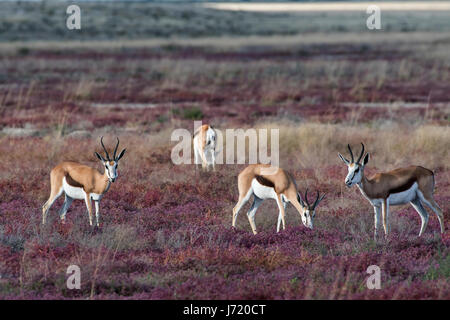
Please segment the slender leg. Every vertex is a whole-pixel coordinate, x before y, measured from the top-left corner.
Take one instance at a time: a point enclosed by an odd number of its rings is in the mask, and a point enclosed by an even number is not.
[[[210,154],[210,149],[205,147],[204,152],[204,158],[206,162],[206,167],[207,171],[211,171],[210,170],[212,166],[209,156]]]
[[[251,208],[250,209],[247,213],[248,218],[253,232],[255,234],[257,234],[256,226],[254,218],[255,216],[255,214],[258,208],[262,202],[263,200],[255,196],[254,199],[254,201]]]
[[[432,210],[436,215],[439,221],[441,230],[441,233],[444,233],[445,228],[444,223],[444,218],[442,210],[439,206],[435,201],[431,195],[427,195],[429,196],[422,196],[420,200]]]
[[[285,195],[289,201],[296,209],[301,217],[303,213],[303,209],[297,198],[297,191],[295,190],[287,190],[289,191],[285,192]]]
[[[216,161],[215,156],[215,149],[213,148],[211,149],[210,150],[211,154],[212,162],[213,171],[215,171],[215,165]]]
[[[383,225],[385,233],[385,237],[387,238],[389,231],[389,223],[388,219],[389,213],[389,201],[388,199],[384,199],[382,203],[382,217]]]
[[[194,146],[194,150],[195,164],[195,168],[198,169],[198,168],[201,163],[201,159],[199,155],[198,149]]]
[[[94,201],[95,206],[95,210],[96,222],[97,227],[99,227],[99,202],[101,201],[96,200],[98,201]]]
[[[42,224],[45,224],[49,209],[50,209],[53,204],[59,197],[63,192],[63,188],[61,187],[59,191],[56,191],[52,190],[49,198],[42,208],[43,215],[42,220]]]
[[[85,200],[88,211],[89,217],[89,222],[92,227],[93,224],[92,207],[92,205],[90,195],[91,194],[87,193],[85,195]]]
[[[243,205],[245,205],[248,201],[250,197],[252,194],[252,189],[250,188],[245,196],[239,195],[239,199],[237,203],[233,209],[233,216],[232,223],[232,227],[235,227],[236,222],[239,212]]]
[[[422,204],[419,198],[417,198],[410,202],[410,203],[419,214],[421,218],[421,226],[419,234],[419,238],[422,235],[425,230],[427,226],[429,216]]]
[[[280,194],[278,194],[277,197],[277,202],[279,209],[279,215],[281,215],[282,224],[283,228],[284,231],[285,229],[285,212],[283,202]]]
[[[244,204],[243,201],[244,199],[240,197],[237,203],[233,209],[232,226],[234,229],[238,215],[241,208]]]
[[[277,233],[279,232],[280,226],[281,225],[282,217],[280,213],[279,213],[278,217],[277,226]],[[286,208],[287,202],[283,201],[283,207],[286,212]]]
[[[207,165],[207,163],[205,155],[205,149],[200,147],[198,147],[196,148],[198,155],[199,159],[200,157],[200,162],[203,170],[204,169],[205,169]]]
[[[374,234],[374,239],[376,242],[379,226],[380,228],[381,208],[380,206],[379,206],[374,206],[374,227],[375,225]]]
[[[66,193],[65,195],[65,200],[63,205],[60,211],[60,218],[62,223],[63,223],[64,225],[65,221],[66,214],[73,200],[73,198],[69,197]]]

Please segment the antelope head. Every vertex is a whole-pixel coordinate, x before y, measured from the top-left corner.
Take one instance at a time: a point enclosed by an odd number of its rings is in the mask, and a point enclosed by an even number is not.
[[[348,173],[345,179],[345,183],[347,187],[351,187],[352,185],[360,183],[364,175],[364,166],[368,163],[369,159],[369,153],[366,154],[361,164],[360,161],[364,153],[364,145],[365,144],[361,143],[362,147],[361,153],[356,161],[354,161],[354,157],[351,148],[349,144],[347,146],[351,157],[351,161],[348,160],[339,153],[340,159],[347,165],[348,169]]]
[[[105,153],[106,158],[105,158],[98,153],[96,151],[95,154],[100,161],[102,161],[102,162],[105,167],[105,172],[110,182],[115,182],[118,176],[117,169],[119,160],[122,158],[126,150],[127,149],[123,149],[117,157],[116,154],[119,144],[119,138],[117,138],[117,143],[114,150],[113,158],[111,159],[103,143],[103,137],[101,137],[101,144]]]
[[[301,215],[302,223],[308,228],[313,229],[313,222],[315,215],[315,210],[318,204],[322,201],[325,196],[325,194],[319,197],[319,193],[317,190],[317,194],[316,199],[312,205],[308,202],[307,194],[308,190],[307,188],[304,196],[304,200],[303,200],[299,191],[298,195],[298,199],[301,205],[302,209]]]

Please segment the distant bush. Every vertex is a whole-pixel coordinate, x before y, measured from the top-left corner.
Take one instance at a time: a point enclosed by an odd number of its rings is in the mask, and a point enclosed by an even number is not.
[[[191,107],[193,108],[185,109],[183,112],[183,118],[191,120],[199,120],[203,118],[203,113],[201,109],[197,107]]]
[[[17,54],[20,55],[24,56],[29,54],[30,53],[30,49],[26,47],[22,47],[17,49]]]

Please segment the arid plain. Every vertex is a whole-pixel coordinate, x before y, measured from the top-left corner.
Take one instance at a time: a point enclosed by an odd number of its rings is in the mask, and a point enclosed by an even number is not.
[[[450,299],[449,219],[450,181],[450,41],[449,12],[386,13],[386,25],[391,28],[370,32],[365,27],[365,13],[304,13],[300,14],[225,12],[200,7],[134,4],[126,12],[120,5],[103,8],[98,4],[86,4],[88,23],[74,39],[63,23],[65,9],[56,4],[0,4],[4,16],[0,47],[0,298],[62,299],[67,298],[200,299]],[[237,176],[244,165],[218,165],[215,172],[196,172],[193,165],[174,165],[171,160],[171,132],[178,127],[193,130],[194,119],[213,124],[216,128],[279,128],[280,165],[292,173],[302,193],[308,187],[312,195],[317,189],[328,194],[317,210],[314,230],[305,228],[292,205],[287,208],[287,229],[276,234],[277,208],[274,201],[266,201],[255,215],[259,233],[253,236],[243,207],[235,230],[231,228],[232,209],[238,199]],[[347,170],[336,154],[347,154],[347,142],[358,150],[361,141],[372,155],[366,174],[416,164],[432,169],[436,177],[435,199],[444,211],[446,231],[441,236],[436,216],[431,211],[427,232],[419,239],[420,217],[410,205],[396,207],[391,214],[392,233],[388,240],[373,241],[373,209],[356,188],[348,188],[343,184]],[[101,229],[90,228],[84,201],[73,201],[64,226],[57,219],[63,196],[52,207],[47,225],[41,226],[41,208],[50,193],[49,171],[62,160],[74,160],[103,170],[93,151],[101,152],[100,136],[105,136],[106,145],[111,149],[117,135],[127,152],[120,163],[119,177],[101,201]],[[81,267],[81,290],[69,290],[66,286],[66,268],[73,263]],[[381,269],[381,290],[368,290],[366,267],[377,264]],[[19,26],[29,16],[48,27]],[[145,12],[151,25],[139,25],[132,17]],[[92,22],[93,12],[100,16],[100,26]]]

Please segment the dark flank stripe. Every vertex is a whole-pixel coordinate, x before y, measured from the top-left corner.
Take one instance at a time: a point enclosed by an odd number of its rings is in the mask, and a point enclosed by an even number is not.
[[[415,176],[413,176],[405,183],[395,188],[389,190],[390,194],[399,193],[406,191],[411,188],[414,183],[418,181],[417,180]]]
[[[65,176],[66,180],[66,181],[70,186],[75,187],[81,188],[84,186],[82,185],[76,181],[67,173]]]
[[[264,186],[274,188],[275,186],[273,182],[262,176],[258,175],[255,176],[255,177],[258,183],[259,183]]]

